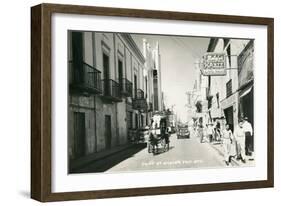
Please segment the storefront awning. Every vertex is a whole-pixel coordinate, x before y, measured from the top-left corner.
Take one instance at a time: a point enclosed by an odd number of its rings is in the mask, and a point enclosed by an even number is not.
[[[250,87],[246,89],[241,93],[240,98],[241,98],[245,96],[251,92],[253,86]]]

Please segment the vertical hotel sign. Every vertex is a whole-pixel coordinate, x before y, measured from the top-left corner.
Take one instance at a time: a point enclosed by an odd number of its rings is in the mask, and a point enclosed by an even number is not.
[[[209,76],[221,76],[226,75],[226,55],[223,53],[206,53],[203,57],[203,68],[201,69],[202,75]]]

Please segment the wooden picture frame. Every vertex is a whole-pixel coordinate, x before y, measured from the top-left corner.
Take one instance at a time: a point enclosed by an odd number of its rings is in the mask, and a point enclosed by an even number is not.
[[[45,4],[41,4],[31,8],[31,198],[44,202],[54,201],[75,200],[101,198],[167,194],[197,192],[229,190],[273,187],[274,183],[274,79],[274,21],[272,18],[253,17],[222,15],[163,11],[112,8],[71,5]],[[156,19],[189,21],[198,22],[215,22],[237,24],[262,25],[267,27],[267,90],[268,94],[267,99],[267,163],[267,179],[260,181],[249,181],[225,183],[185,185],[175,185],[156,187],[125,189],[118,189],[87,191],[71,192],[53,193],[51,189],[52,170],[51,153],[51,137],[52,133],[51,128],[52,119],[51,106],[52,97],[51,88],[52,87],[51,80],[52,76],[51,71],[51,58],[52,38],[51,40],[52,25],[51,18],[54,13],[85,15],[94,15],[103,16]]]

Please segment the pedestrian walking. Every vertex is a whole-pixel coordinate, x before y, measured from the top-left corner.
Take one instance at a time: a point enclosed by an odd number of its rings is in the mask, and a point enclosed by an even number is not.
[[[243,126],[245,134],[245,139],[246,137],[245,144],[246,155],[252,156],[254,151],[253,140],[253,129],[251,123],[248,122],[248,118],[246,116],[243,120]]]
[[[221,129],[220,122],[218,121],[216,121],[216,125],[214,130],[215,132],[215,137],[216,141],[219,141],[217,142],[221,141]]]
[[[207,135],[209,139],[210,144],[212,141],[213,143],[213,137],[214,133],[213,124],[212,123],[208,123],[210,124],[206,125],[207,129]]]
[[[224,159],[227,166],[228,166],[231,161],[232,154],[231,153],[231,149],[233,141],[233,135],[228,124],[226,124],[224,129],[222,131],[222,142],[224,154]]]
[[[240,118],[239,122],[234,131],[234,137],[236,141],[238,151],[237,158],[237,159],[241,158],[242,162],[244,163],[246,162],[245,155],[245,133],[243,127],[243,120],[241,119]]]
[[[164,139],[165,139],[165,144],[168,145],[169,145],[169,136],[167,124],[167,119],[165,118],[161,118],[160,122],[161,138]]]
[[[201,123],[199,123],[198,128],[198,134],[200,139],[200,143],[203,143],[204,137],[204,133],[203,129],[204,131],[203,124]]]

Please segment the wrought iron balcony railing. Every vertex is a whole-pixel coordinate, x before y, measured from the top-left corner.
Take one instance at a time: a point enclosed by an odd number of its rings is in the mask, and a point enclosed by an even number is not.
[[[70,61],[69,64],[69,82],[70,90],[74,92],[84,92],[96,94],[100,94],[102,92],[101,83],[101,72],[92,66],[91,66],[84,62],[76,62]]]
[[[111,79],[106,79],[102,80],[102,95],[103,99],[104,99],[111,102],[118,102],[122,101],[120,89],[120,85],[115,81]]]
[[[124,78],[122,80],[122,84],[119,86],[121,86],[120,90],[121,88],[121,94],[128,97],[132,97],[132,89],[133,85],[128,79]]]
[[[142,112],[147,112],[148,108],[148,106],[144,93],[144,91],[140,89],[137,89],[136,93],[135,91],[135,97],[132,102],[132,105],[133,109],[138,110]]]
[[[136,110],[139,110],[141,112],[147,112],[148,110],[148,105],[146,101],[146,99],[133,99],[132,102],[132,108]]]

